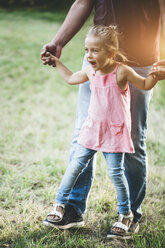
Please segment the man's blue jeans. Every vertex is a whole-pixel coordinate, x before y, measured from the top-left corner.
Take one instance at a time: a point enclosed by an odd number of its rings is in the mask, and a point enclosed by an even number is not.
[[[147,164],[146,151],[146,147],[145,140],[146,142],[147,119],[147,115],[149,104],[152,94],[152,90],[148,91],[144,91],[137,88],[130,84],[131,100],[131,106],[132,128],[132,137],[135,149],[135,154],[125,154],[125,172],[128,182],[130,192],[131,208],[134,214],[134,221],[139,221],[142,215],[141,205],[145,196],[146,188],[146,178],[147,174],[146,169]],[[92,184],[93,176],[93,168],[92,164],[93,160],[91,160],[88,166],[83,171],[78,178],[69,196],[69,204],[75,207],[77,213],[82,214],[85,212],[88,195]],[[83,123],[87,116],[90,99],[90,91],[89,82],[80,85],[79,89],[77,109],[76,116],[75,128],[70,151],[70,156],[69,160],[71,161],[73,157],[77,144],[77,140],[79,135],[80,129]],[[152,67],[150,65],[146,67],[139,67],[133,68],[136,72],[143,76],[147,76],[150,71]],[[86,62],[84,59],[84,67]]]
[[[69,197],[69,195],[77,179],[80,174],[88,165],[88,164],[93,157],[94,155],[97,151],[86,148],[79,144],[77,144],[76,150],[70,162],[64,175],[56,196],[56,202],[59,203],[67,205]],[[113,184],[114,184],[116,190],[118,202],[118,212],[121,214],[127,214],[130,210],[130,202],[129,198],[130,198],[128,185],[124,171],[124,153],[109,153],[103,152],[103,154],[106,160],[108,168],[108,172]]]

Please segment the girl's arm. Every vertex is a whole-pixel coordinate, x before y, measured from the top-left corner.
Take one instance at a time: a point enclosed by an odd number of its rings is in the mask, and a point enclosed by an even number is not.
[[[127,66],[124,66],[125,72],[124,72],[126,80],[127,81],[128,81],[134,85],[136,87],[143,90],[149,90],[153,88],[157,82],[159,80],[155,79],[152,75],[149,75],[149,76],[145,78],[136,73],[133,69]]]
[[[71,85],[75,85],[83,83],[89,80],[87,74],[87,68],[84,68],[83,70],[73,73],[56,57],[52,55],[47,53],[48,56],[45,57],[45,60],[50,59],[51,59],[52,64],[54,64],[54,62],[59,73],[66,82]]]

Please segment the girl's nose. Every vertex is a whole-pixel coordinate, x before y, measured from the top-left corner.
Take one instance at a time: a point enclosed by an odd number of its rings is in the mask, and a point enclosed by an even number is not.
[[[92,53],[90,52],[88,52],[87,56],[88,58],[92,58]]]

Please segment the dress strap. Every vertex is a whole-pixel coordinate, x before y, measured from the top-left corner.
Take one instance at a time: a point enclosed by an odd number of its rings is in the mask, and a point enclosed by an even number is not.
[[[119,62],[115,67],[113,72],[115,75],[120,64]]]

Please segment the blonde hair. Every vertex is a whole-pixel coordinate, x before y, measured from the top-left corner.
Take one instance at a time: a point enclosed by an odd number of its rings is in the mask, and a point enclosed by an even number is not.
[[[104,45],[106,48],[110,53],[113,51],[114,51],[114,53],[113,60],[116,62],[120,62],[125,64],[128,63],[128,60],[124,54],[120,51],[119,46],[119,33],[116,26],[112,25],[108,26],[98,25],[91,27],[86,36],[93,35],[97,37],[101,40],[102,40]]]

